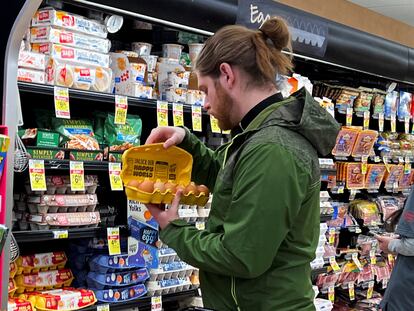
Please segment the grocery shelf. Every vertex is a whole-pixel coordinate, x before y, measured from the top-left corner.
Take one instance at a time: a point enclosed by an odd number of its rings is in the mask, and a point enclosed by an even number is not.
[[[52,229],[50,230],[45,230],[23,231],[13,231],[13,235],[18,243],[31,242],[46,241],[55,239],[54,232],[61,231],[66,231],[63,229]],[[106,235],[106,228],[98,227],[93,228],[76,228],[67,230],[68,234],[67,239],[88,238],[94,237],[98,237]]]
[[[141,311],[147,310],[151,310],[151,297],[145,297],[129,301],[109,304],[109,310],[113,311],[114,310],[128,310],[137,309],[137,308]],[[168,294],[162,296],[162,302],[163,304],[180,300],[184,298],[194,297],[198,295],[198,289],[190,289],[190,290]],[[96,311],[99,304],[82,309],[84,311]]]
[[[115,102],[115,95],[110,93],[106,93],[90,91],[81,90],[77,89],[69,88],[69,98],[93,101],[96,102],[104,102],[109,103],[113,105]],[[50,96],[54,96],[54,85],[49,85],[34,83],[24,82],[18,81],[18,87],[20,92],[28,93],[41,94]],[[135,97],[128,96],[128,105],[141,108],[148,107],[157,108],[157,100],[153,99],[143,99]],[[184,112],[191,112],[191,105],[183,104],[183,108]],[[202,110],[202,114],[206,114],[206,110]]]
[[[70,166],[70,161],[68,160],[44,160],[45,168],[47,170],[69,170]],[[107,171],[108,169],[108,162],[106,161],[81,161],[79,162],[83,162],[85,172],[86,171]]]

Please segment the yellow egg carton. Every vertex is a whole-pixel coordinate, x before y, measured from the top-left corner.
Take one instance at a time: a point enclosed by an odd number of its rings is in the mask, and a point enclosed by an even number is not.
[[[74,278],[74,277],[70,269],[62,269],[58,270],[43,271],[30,274],[25,274],[17,276],[15,280],[18,287],[16,291],[19,294],[36,291],[56,289],[64,287],[70,286]]]
[[[56,310],[63,311],[69,311],[78,310],[95,304],[97,300],[93,291],[85,289],[64,288],[62,289],[48,291],[40,293],[31,293],[18,296],[31,302],[37,310],[48,311]]]
[[[175,146],[165,149],[162,143],[158,143],[131,148],[124,153],[122,157],[123,169],[122,167],[121,177],[125,187],[125,191],[128,199],[138,201],[143,203],[166,204],[170,204],[175,195],[171,189],[167,189],[161,192],[159,189],[155,189],[151,192],[146,192],[134,186],[128,185],[133,180],[137,181],[141,183],[146,180],[165,183],[170,182],[176,185],[180,185],[183,189],[191,183],[191,173],[193,161],[191,154],[184,150]],[[189,191],[181,196],[180,204],[205,206],[209,198],[208,192]]]
[[[53,270],[65,268],[64,267],[67,261],[67,258],[65,253],[61,251],[58,252],[42,253],[31,255],[21,256],[16,260],[17,270],[16,275],[25,274],[36,273],[34,272]]]
[[[8,301],[7,311],[35,311],[33,307],[32,303],[24,299],[18,298],[9,298]]]
[[[9,266],[9,274],[10,278],[14,278],[18,271],[18,268],[16,263],[15,262],[11,262]]]
[[[12,278],[9,279],[8,288],[8,293],[9,297],[13,297],[17,289],[17,287],[14,279]]]

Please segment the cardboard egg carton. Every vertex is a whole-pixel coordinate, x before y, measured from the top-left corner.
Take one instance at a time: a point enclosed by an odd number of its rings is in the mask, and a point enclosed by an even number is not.
[[[96,194],[76,194],[74,195],[53,195],[31,196],[27,197],[27,204],[30,214],[35,215],[35,214],[62,213],[75,213],[94,212],[98,202]]]
[[[185,278],[190,277],[195,270],[195,268],[181,261],[165,263],[159,265],[158,269],[150,269],[150,281],[157,281],[175,279],[181,279]]]
[[[186,277],[187,278],[179,279],[173,279],[157,281],[151,281],[147,282],[147,286],[148,294],[151,296],[156,296],[165,295],[170,293],[174,293],[183,291],[188,290],[192,287],[192,282],[191,284],[190,278]]]

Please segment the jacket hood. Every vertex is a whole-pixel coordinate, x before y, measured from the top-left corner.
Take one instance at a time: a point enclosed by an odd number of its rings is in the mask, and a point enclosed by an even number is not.
[[[276,125],[284,127],[296,132],[303,136],[311,143],[321,156],[326,156],[331,152],[335,145],[337,136],[341,126],[325,109],[321,107],[319,103],[315,101],[311,94],[303,88],[293,94],[280,105],[277,109],[273,109],[259,127],[271,125]],[[275,107],[273,105],[267,108]]]

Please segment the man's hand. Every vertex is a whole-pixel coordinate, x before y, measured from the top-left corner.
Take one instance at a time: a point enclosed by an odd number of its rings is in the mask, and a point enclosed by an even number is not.
[[[181,190],[178,190],[169,209],[164,209],[164,206],[157,204],[146,204],[146,206],[152,215],[156,220],[159,224],[160,228],[163,229],[172,221],[178,219],[179,219],[178,212],[179,203],[181,198],[182,192]]]
[[[164,142],[164,148],[167,149],[172,146],[174,146],[180,144],[183,140],[185,137],[185,133],[186,135],[185,129],[177,127],[172,127],[168,126],[166,127],[158,127],[153,129],[150,134],[145,143],[146,144],[150,144],[155,143]]]
[[[390,253],[389,248],[389,243],[393,240],[395,240],[395,238],[391,237],[377,235],[374,237],[378,240],[379,244],[379,248],[385,253]]]

